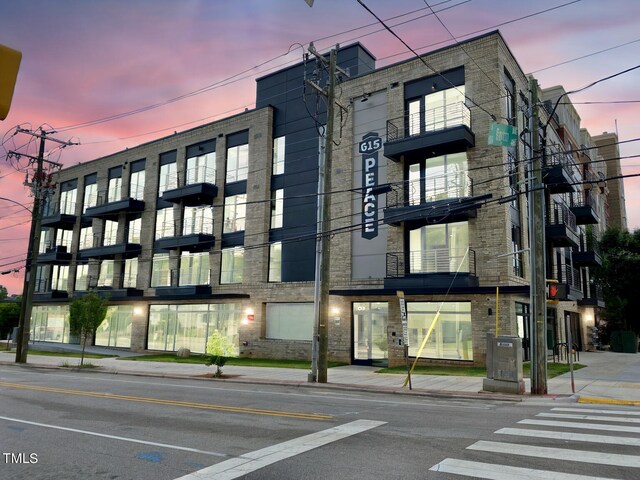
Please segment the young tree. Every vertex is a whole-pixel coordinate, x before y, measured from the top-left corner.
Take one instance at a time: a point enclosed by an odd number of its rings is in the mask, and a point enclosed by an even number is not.
[[[216,365],[217,368],[214,376],[219,377],[222,375],[222,368],[225,364],[229,356],[231,356],[233,352],[233,344],[221,335],[219,331],[215,329],[212,335],[208,338],[206,351],[208,359],[207,366]]]
[[[83,296],[75,299],[70,305],[70,332],[75,335],[79,335],[82,346],[82,350],[80,366],[83,365],[85,350],[88,339],[93,337],[97,329],[104,320],[106,316],[108,305],[108,300],[99,296],[95,292],[91,292]]]
[[[595,270],[595,279],[598,284],[602,285],[605,303],[605,316],[609,330],[630,330],[640,334],[640,297],[638,293],[638,286],[640,282],[640,229],[632,233],[615,229],[608,229],[603,236],[599,244],[603,262],[602,266]]]

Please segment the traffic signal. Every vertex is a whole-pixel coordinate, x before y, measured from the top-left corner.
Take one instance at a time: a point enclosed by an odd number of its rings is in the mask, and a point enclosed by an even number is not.
[[[550,300],[556,300],[558,301],[563,300],[567,300],[567,285],[562,283],[550,282],[547,285],[547,298]]]
[[[4,120],[7,116],[10,108],[18,72],[22,56],[21,52],[0,44],[0,120]]]

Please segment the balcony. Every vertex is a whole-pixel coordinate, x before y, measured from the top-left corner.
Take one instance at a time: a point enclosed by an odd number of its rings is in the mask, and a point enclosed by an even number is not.
[[[583,298],[582,284],[581,280],[580,271],[568,264],[564,264],[560,265],[554,265],[550,273],[552,278],[558,280],[558,282],[567,285],[568,300],[578,300]]]
[[[563,152],[558,147],[550,151],[544,158],[542,170],[544,184],[547,190],[553,194],[574,192],[575,190],[573,171],[575,168],[575,164],[571,155]]]
[[[579,249],[572,252],[572,257],[573,265],[577,267],[593,267],[602,266],[602,259],[597,238],[592,234],[580,235],[580,244]]]
[[[577,225],[598,224],[599,220],[595,210],[595,202],[594,197],[590,190],[585,190],[582,194],[582,198],[574,203],[570,208],[572,212],[575,216]]]
[[[54,301],[68,298],[68,293],[66,290],[58,289],[58,285],[50,286],[50,280],[46,278],[35,279],[34,294],[34,298],[33,296],[35,302],[50,301]]]
[[[76,206],[75,202],[66,202],[62,203],[46,203],[42,213],[41,226],[68,230],[73,229],[77,218],[75,214]]]
[[[427,111],[423,117],[423,113],[407,114],[400,118],[388,120],[387,124],[386,141],[384,145],[384,155],[396,161],[400,161],[404,155],[406,158],[434,156],[454,151],[462,151],[475,146],[475,136],[471,128],[471,116],[469,108],[462,102]]]
[[[216,170],[202,166],[187,169],[185,177],[185,181],[181,182],[181,176],[176,176],[166,179],[167,190],[162,194],[161,199],[171,203],[179,203],[186,206],[192,206],[211,205],[216,197],[219,189],[216,185]]]
[[[546,222],[545,235],[548,244],[553,247],[579,247],[580,239],[577,230],[575,215],[570,210],[563,202],[553,201],[546,216]]]
[[[77,255],[79,260],[87,260],[91,258],[104,260],[107,259],[115,259],[118,255],[125,259],[140,256],[142,248],[140,244],[130,243],[117,243],[117,244],[97,246],[90,248],[79,250]]]
[[[603,291],[601,285],[589,284],[586,289],[585,296],[577,301],[578,305],[579,306],[604,308],[605,306]]]
[[[170,270],[171,286],[159,286],[155,288],[156,295],[164,298],[171,297],[175,298],[194,297],[210,297],[212,293],[212,289],[209,279],[202,278],[197,272],[190,270]],[[205,281],[208,283],[203,283]]]
[[[162,233],[167,235],[159,239],[154,242],[154,251],[163,251],[178,250],[192,252],[201,252],[209,250],[215,245],[215,237],[213,234],[213,219],[197,219],[201,221],[191,221],[184,224],[181,235],[171,235],[172,232],[180,231],[178,223],[174,223],[171,227],[162,229]]]
[[[477,216],[477,210],[481,205],[477,202],[487,197],[473,197],[471,181],[465,173],[456,173],[450,175],[427,179],[425,192],[420,192],[420,181],[406,183],[403,189],[387,192],[384,213],[384,223],[391,225],[399,226],[402,222],[419,221],[430,223],[446,221],[451,222],[464,221]]]
[[[37,261],[38,264],[54,264],[67,265],[71,262],[72,254],[67,251],[67,246],[58,245],[57,246],[47,247],[44,253],[40,253],[38,256]]]
[[[104,298],[115,299],[123,299],[135,297],[140,297],[143,295],[143,291],[135,288],[136,279],[135,276],[130,276],[122,274],[111,279],[111,285],[96,285],[97,279],[93,277],[89,277],[88,282],[89,288],[86,290],[74,290],[74,297],[81,297],[90,292],[92,292]]]
[[[476,276],[476,265],[475,252],[471,249],[460,250],[443,248],[424,251],[390,253],[386,254],[386,276],[384,280],[384,287],[390,289],[419,289],[423,291],[437,293],[453,288],[474,288],[479,286],[479,282]]]
[[[99,218],[104,219],[117,220],[118,216],[122,213],[134,215],[140,215],[144,209],[145,205],[144,201],[136,199],[131,197],[118,200],[114,200],[107,191],[102,191],[97,198],[97,205],[86,209],[84,216],[91,218]]]

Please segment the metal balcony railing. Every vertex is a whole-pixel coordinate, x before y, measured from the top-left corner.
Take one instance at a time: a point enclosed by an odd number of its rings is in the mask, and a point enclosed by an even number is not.
[[[552,271],[553,278],[557,279],[560,283],[564,283],[575,289],[581,290],[582,286],[581,276],[579,270],[568,264],[563,264],[561,265],[554,265]]]
[[[387,253],[386,258],[387,278],[398,278],[414,274],[451,273],[462,273],[475,275],[476,269],[475,251],[471,249],[467,249],[441,248],[422,251]]]
[[[470,109],[466,106],[464,102],[456,102],[442,107],[429,109],[425,112],[414,113],[412,114],[407,113],[399,118],[387,120],[387,136],[386,140],[390,142],[414,136],[448,129],[457,126],[464,125],[471,128],[471,118]]]
[[[388,208],[419,205],[426,203],[442,200],[467,197],[473,195],[472,181],[465,172],[452,172],[438,176],[432,176],[425,179],[424,186],[424,191],[422,191],[422,185],[420,180],[410,181],[404,182],[403,188],[398,190],[393,190],[386,193],[386,204]]]
[[[554,200],[549,206],[546,218],[546,223],[549,225],[565,225],[575,232],[577,227],[575,216],[564,202]]]
[[[55,202],[47,201],[44,206],[43,211],[43,217],[52,216],[61,214],[68,215],[75,215],[77,203],[69,200],[59,200]]]

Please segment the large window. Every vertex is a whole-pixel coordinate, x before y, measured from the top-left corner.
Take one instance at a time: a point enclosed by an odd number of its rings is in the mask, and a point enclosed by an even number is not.
[[[241,283],[243,279],[244,253],[244,249],[241,247],[234,247],[232,248],[227,248],[222,250],[220,281],[221,284],[230,284]]]
[[[209,252],[192,253],[190,252],[182,252],[180,260],[180,272],[179,285],[206,285],[210,283],[210,271]]]
[[[410,231],[409,244],[409,260],[411,273],[436,273],[469,272],[469,253],[468,222],[458,222],[449,224],[435,225],[427,225]]]
[[[86,184],[84,188],[83,205],[83,213],[85,213],[88,208],[95,207],[97,204],[97,185],[94,178],[93,182],[95,183]]]
[[[104,227],[103,242],[103,246],[116,245],[117,241],[118,221],[105,220]]]
[[[87,290],[89,285],[88,282],[88,278],[89,264],[78,264],[76,268],[75,290],[83,291]]]
[[[160,169],[159,178],[158,197],[161,197],[165,191],[170,190],[177,188],[177,167],[175,162],[161,165]]]
[[[66,247],[68,253],[71,251],[71,247],[73,232],[73,230],[58,229],[56,232],[56,237],[55,246],[61,246]]]
[[[428,158],[422,161],[409,166],[409,186],[408,199],[410,205],[417,205],[429,202],[451,198],[458,198],[470,196],[470,183],[467,172],[467,157],[465,152]]]
[[[238,355],[239,351],[238,330],[241,309],[239,304],[191,304],[187,305],[151,305],[149,314],[148,345],[148,350],[175,351],[183,347],[187,348],[194,353],[205,353],[207,339],[216,331],[233,346],[233,355]]]
[[[83,227],[80,231],[79,250],[91,248],[94,246],[93,230],[92,225],[88,227]]]
[[[146,182],[145,171],[145,160],[139,160],[131,164],[131,169],[129,190],[129,194],[131,198],[138,200],[144,200],[145,180]]]
[[[138,269],[138,257],[133,257],[135,258],[126,259],[124,265],[123,288],[136,288],[137,277]]]
[[[470,113],[468,108],[465,104],[465,85],[460,85],[452,88],[438,91],[429,94],[422,97],[411,100],[407,103],[407,128],[410,135],[417,135],[449,128],[460,125],[465,125],[470,128]]]
[[[275,242],[270,244],[269,261],[269,265],[268,282],[281,282],[282,275],[281,271],[282,259],[282,242]]]
[[[66,291],[68,287],[69,270],[69,266],[53,265],[52,270],[51,285],[51,289],[54,290]]]
[[[314,308],[313,303],[268,303],[266,309],[266,337],[272,339],[297,340],[311,340],[313,332]]]
[[[205,183],[216,184],[216,152],[211,152],[206,154],[191,157],[187,158],[186,184]]]
[[[141,232],[142,218],[131,220],[128,223],[128,237],[127,239],[128,243],[137,244],[141,244]]]
[[[200,233],[213,235],[213,213],[211,207],[206,206],[204,207],[184,207],[183,226],[183,235],[199,234]]]
[[[32,312],[32,320],[30,324],[30,339],[36,341],[45,341],[69,343],[69,308],[67,304],[64,306],[34,306]]]
[[[224,204],[224,218],[223,233],[230,233],[238,231],[245,231],[246,205],[246,194],[241,194],[225,197]]]
[[[166,286],[170,286],[170,274],[169,253],[155,253],[152,260],[152,264],[151,287]]]
[[[165,208],[156,212],[155,240],[162,238],[171,237],[175,236],[174,223],[174,211],[173,207],[168,207],[170,208]]]
[[[426,334],[436,319],[437,320],[421,357],[429,358],[463,360],[473,360],[472,328],[471,319],[471,302],[407,302],[409,345],[409,356],[416,356]],[[437,318],[438,308],[440,308],[440,314]]]
[[[275,175],[283,174],[285,165],[285,136],[274,138],[273,143],[273,167],[272,174]]]
[[[283,226],[283,197],[284,189],[277,189],[272,192],[271,211],[271,229],[280,228]]]
[[[75,211],[77,198],[77,189],[73,187],[73,189],[61,192],[60,197],[60,213],[62,214],[75,215]]]
[[[98,328],[95,335],[95,344],[99,346],[117,347],[124,348],[129,348],[131,343],[131,329],[133,313],[133,307],[122,305],[120,306],[108,306],[107,313],[105,319]]]
[[[113,287],[114,269],[114,260],[104,260],[100,262],[99,270],[99,274],[97,286],[100,287]]]
[[[108,186],[106,203],[115,202],[121,200],[122,192],[122,167],[116,167],[109,170],[109,179]]]
[[[233,147],[227,148],[227,160],[226,183],[230,183],[247,179],[248,173],[248,159],[249,157],[248,144],[244,144]]]

